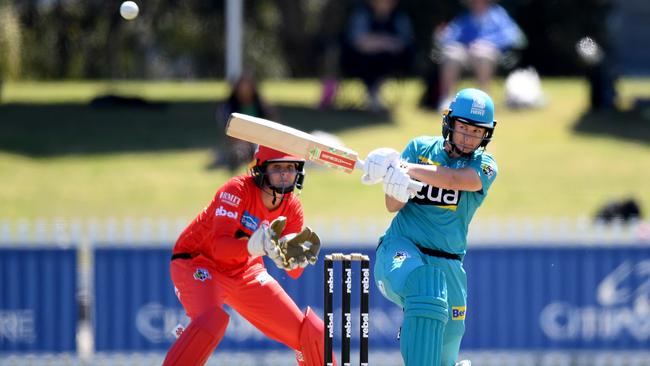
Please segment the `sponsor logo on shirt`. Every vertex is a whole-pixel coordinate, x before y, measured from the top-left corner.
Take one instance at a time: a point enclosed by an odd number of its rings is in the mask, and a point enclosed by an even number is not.
[[[466,307],[464,306],[452,306],[452,320],[465,320],[466,312]]]
[[[237,219],[239,213],[226,210],[223,206],[220,206],[216,209],[215,214],[217,216],[223,216],[234,219]]]
[[[434,161],[429,158],[425,156],[420,155],[417,160],[418,160],[419,163],[424,164],[431,165],[435,165],[439,166],[442,165],[438,162]]]
[[[260,219],[254,216],[247,211],[244,211],[244,212],[241,219],[241,224],[246,228],[252,231],[254,231],[258,228],[260,221]]]
[[[415,196],[411,201],[418,204],[428,205],[432,205],[447,209],[454,211],[456,210],[462,193],[458,190],[443,189],[429,185],[425,185]]]
[[[460,199],[461,192],[456,190],[443,189],[433,186],[425,185],[410,201],[418,204],[431,205],[454,211],[456,210]],[[442,166],[441,162],[434,161],[427,157],[420,155],[418,158],[419,163],[430,165]],[[456,162],[457,167],[460,168],[464,163],[465,159],[461,159]]]
[[[492,178],[495,174],[495,172],[493,168],[488,164],[483,164],[482,163],[481,168],[483,172],[488,178]]]
[[[231,193],[227,192],[221,192],[219,196],[219,198],[222,202],[226,204],[234,207],[238,207],[241,201],[241,198]]]

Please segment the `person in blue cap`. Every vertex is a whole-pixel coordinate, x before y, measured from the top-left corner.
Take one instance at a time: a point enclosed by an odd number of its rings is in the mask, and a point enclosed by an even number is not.
[[[464,335],[467,298],[467,284],[463,261],[466,253],[468,227],[477,209],[483,202],[497,175],[498,167],[493,157],[484,150],[491,140],[496,124],[494,117],[494,104],[489,95],[479,89],[464,89],[458,92],[443,115],[442,124],[442,136],[420,136],[411,140],[401,154],[390,148],[380,148],[370,152],[366,160],[362,181],[367,184],[383,182],[386,210],[397,213],[386,232],[379,240],[374,270],[376,284],[383,295],[403,309],[404,317],[400,332],[400,349],[406,366],[425,365],[453,366],[457,365],[470,366],[467,360],[457,362],[461,340]],[[412,178],[426,184],[417,192],[409,191],[409,182]]]

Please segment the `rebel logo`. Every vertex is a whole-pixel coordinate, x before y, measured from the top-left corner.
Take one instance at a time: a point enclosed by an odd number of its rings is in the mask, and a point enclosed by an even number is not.
[[[237,219],[239,213],[226,210],[223,206],[219,206],[215,211],[215,215],[218,216],[223,216],[234,219]]]

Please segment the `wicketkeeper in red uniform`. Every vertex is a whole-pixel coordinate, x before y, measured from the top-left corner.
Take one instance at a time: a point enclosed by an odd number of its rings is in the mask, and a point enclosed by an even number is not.
[[[295,350],[298,364],[308,366],[323,365],[323,344],[324,334],[323,321],[308,307],[304,314],[274,278],[267,273],[261,256],[268,256],[279,267],[285,269],[292,278],[298,278],[306,265],[315,263],[320,249],[320,238],[308,228],[303,228],[303,207],[292,191],[303,187],[305,160],[260,145],[255,154],[255,163],[248,175],[233,177],[219,189],[211,202],[182,233],[174,246],[171,264],[171,275],[177,295],[191,321],[168,352],[164,365],[204,365],[223,337],[230,317],[221,307],[227,304],[270,338],[280,342]]]

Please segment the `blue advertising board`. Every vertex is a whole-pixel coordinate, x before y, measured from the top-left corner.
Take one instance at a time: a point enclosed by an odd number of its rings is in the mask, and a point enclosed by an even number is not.
[[[163,349],[167,348],[173,338],[170,332],[180,322],[185,321],[184,312],[175,295],[169,273],[170,249],[150,248],[126,248],[116,249],[107,247],[94,249],[94,296],[93,319],[96,351],[148,350]]]
[[[602,349],[621,350],[650,348],[650,248],[636,247],[553,247],[515,248],[472,248],[464,260],[468,275],[468,300],[465,336],[462,349]],[[166,350],[174,339],[172,331],[177,324],[187,325],[188,320],[175,295],[169,275],[170,249],[152,248],[100,249],[95,250],[95,343],[97,351],[152,350]],[[287,292],[302,309],[311,306],[322,316],[323,288],[323,271],[322,255],[333,252],[359,252],[369,255],[374,262],[374,247],[357,248],[329,246],[321,255],[318,265],[308,267],[299,279],[294,280],[271,263],[267,263],[268,272],[280,282]],[[401,309],[384,299],[372,282],[370,304],[370,349],[399,349],[396,337],[402,317]],[[283,349],[282,345],[268,339],[232,310],[227,308],[231,318],[226,335],[218,349],[233,351]],[[359,328],[358,264],[353,264],[353,331]],[[340,283],[335,281],[335,326],[337,341],[340,336]],[[340,282],[340,269],[337,263],[334,274]],[[353,348],[357,346],[358,335],[353,333]]]
[[[525,248],[478,248],[470,250],[465,260],[469,291],[465,336],[462,348],[477,349],[571,349],[650,350],[650,247],[601,246],[562,247],[550,245]]]
[[[17,248],[0,248],[0,352],[71,352],[76,350],[77,307],[76,296],[77,268],[76,249],[55,249],[51,247],[31,246],[27,249]]]

